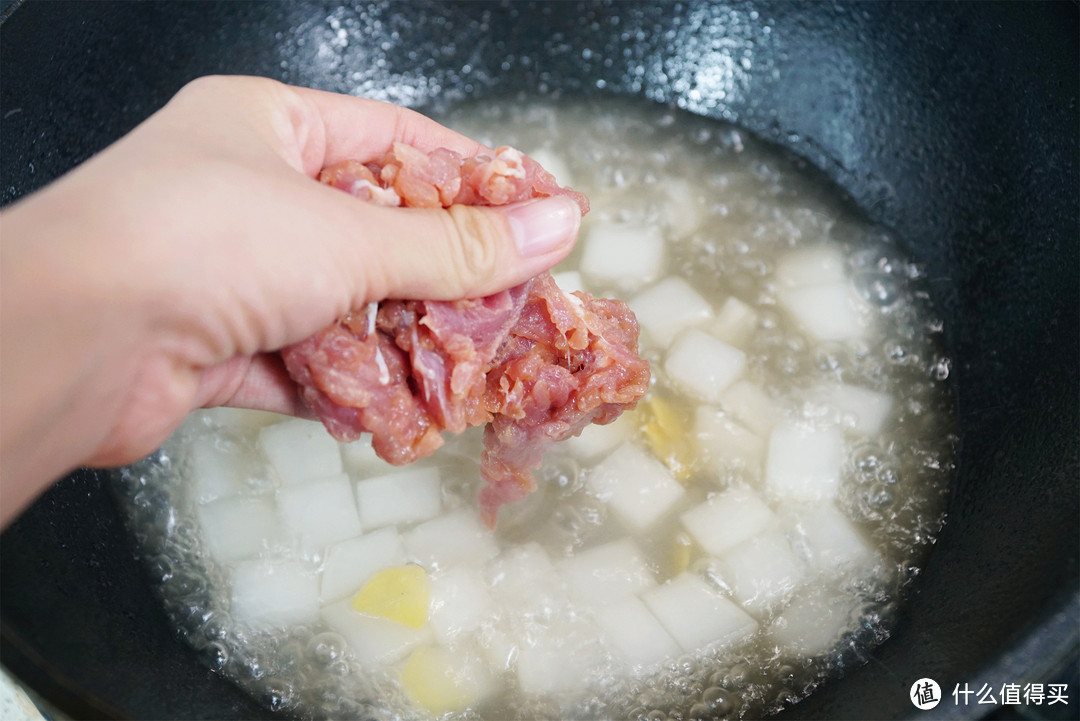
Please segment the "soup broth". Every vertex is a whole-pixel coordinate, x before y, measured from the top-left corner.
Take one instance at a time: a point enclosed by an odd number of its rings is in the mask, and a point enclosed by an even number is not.
[[[506,102],[457,107],[440,120],[490,145],[513,144],[591,200],[577,249],[553,272],[562,289],[626,299],[642,324],[640,350],[653,366],[652,388],[635,410],[553,448],[537,473],[538,491],[502,511],[494,532],[478,523],[480,429],[452,438],[432,457],[402,469],[381,462],[365,441],[338,445],[317,423],[227,408],[196,412],[155,456],[120,472],[117,483],[142,553],[176,627],[206,662],[273,708],[308,718],[671,719],[760,717],[799,700],[883,641],[941,526],[954,442],[948,359],[920,265],[906,257],[889,232],[869,224],[819,172],[733,126],[643,103],[612,99],[581,104]]]

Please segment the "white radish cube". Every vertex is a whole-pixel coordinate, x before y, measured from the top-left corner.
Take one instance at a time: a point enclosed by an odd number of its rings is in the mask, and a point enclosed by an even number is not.
[[[665,203],[663,216],[668,227],[671,237],[676,239],[683,238],[699,228],[705,220],[704,200],[700,186],[678,178],[668,178],[661,184],[669,201]]]
[[[255,555],[261,551],[283,540],[283,535],[280,531],[281,520],[273,503],[264,498],[228,498],[210,502],[199,507],[196,513],[202,529],[205,542],[212,557],[219,562],[228,563]]]
[[[331,476],[342,472],[341,454],[338,444],[320,423],[302,419],[291,419],[260,429],[258,439],[258,447],[265,455],[283,483],[289,485],[313,479]]]
[[[834,428],[814,430],[787,425],[775,427],[770,437],[766,465],[766,485],[769,492],[780,499],[816,501],[835,498],[839,490],[841,470],[844,457],[842,432]]]
[[[656,280],[663,273],[664,251],[664,241],[659,227],[632,223],[610,223],[597,221],[586,234],[580,270],[585,277],[600,284],[613,284],[623,290],[632,290]]]
[[[221,406],[197,411],[201,416],[222,427],[243,431],[255,431],[265,426],[281,422],[284,417],[279,414],[267,411],[261,411]]]
[[[374,573],[388,567],[403,565],[406,561],[404,548],[400,537],[395,528],[384,528],[333,545],[328,549],[322,572],[321,599],[324,603],[336,600],[346,595],[353,596]]]
[[[878,561],[878,554],[863,535],[832,502],[819,504],[793,506],[787,514],[794,541],[814,570],[835,574],[854,568],[866,571]]]
[[[585,285],[581,275],[578,271],[565,271],[551,274],[557,286],[566,294],[570,294],[576,291],[586,292]]]
[[[283,487],[277,493],[278,510],[287,527],[300,539],[302,548],[308,552],[315,552],[329,544],[360,535],[362,530],[351,485],[347,476],[343,473],[326,479],[313,481],[300,485]]]
[[[505,624],[489,625],[485,624],[481,626],[476,635],[476,641],[485,659],[490,667],[497,672],[509,670],[515,665],[521,643]]]
[[[709,646],[735,643],[753,634],[759,626],[754,619],[732,602],[722,597],[702,579],[690,573],[683,573],[670,581],[645,593],[642,598],[645,604],[684,651],[691,652]]]
[[[487,567],[485,575],[493,597],[498,604],[513,613],[542,614],[562,602],[565,597],[560,578],[547,554],[539,544],[533,542],[524,545],[507,549]]]
[[[804,657],[816,657],[830,652],[835,649],[845,634],[854,631],[860,604],[857,599],[825,588],[816,588],[798,596],[777,617],[769,628],[769,635],[788,653],[794,652]]]
[[[631,666],[636,674],[640,674],[669,658],[676,656],[680,653],[679,647],[657,619],[637,597],[629,597],[606,608],[597,614],[597,622],[610,645],[620,658]]]
[[[429,570],[445,569],[460,564],[480,565],[497,555],[498,551],[493,532],[480,523],[474,509],[464,509],[424,522],[403,535],[403,540],[407,555],[411,560]]]
[[[776,405],[764,390],[758,385],[745,380],[740,380],[728,387],[721,395],[721,406],[751,431],[762,437],[768,436],[779,415]]]
[[[571,692],[585,687],[602,660],[603,649],[599,631],[595,625],[579,620],[573,621],[557,617],[544,633],[535,635],[531,642],[519,644],[516,666],[518,684],[522,692],[529,695],[536,695]]]
[[[867,324],[859,313],[860,301],[846,281],[787,289],[779,293],[780,303],[788,313],[807,333],[821,341],[841,341],[860,338],[866,334]]]
[[[722,391],[741,376],[746,364],[746,355],[740,350],[731,346],[700,330],[690,329],[678,337],[668,352],[664,364],[665,371],[678,388],[697,398],[712,403],[721,403]]]
[[[695,416],[695,433],[699,447],[714,466],[722,467],[727,466],[741,467],[750,470],[760,470],[764,460],[766,444],[764,439],[730,418],[727,414],[709,406],[698,406]]]
[[[685,490],[662,462],[635,444],[628,442],[621,445],[587,474],[587,484],[600,500],[606,502],[623,525],[633,532],[644,531],[669,512],[684,496]]]
[[[803,581],[806,575],[805,566],[800,563],[783,534],[776,530],[756,536],[729,550],[723,557],[723,577],[732,589],[733,598],[745,609],[755,615],[765,613],[791,594]]]
[[[590,460],[609,452],[621,443],[631,437],[636,430],[631,415],[624,413],[616,420],[604,425],[591,424],[584,428],[578,436],[572,437],[560,442],[559,446],[582,460]]]
[[[838,383],[826,383],[818,386],[811,391],[810,396],[812,402],[831,411],[832,420],[859,435],[872,436],[880,433],[894,406],[893,398],[887,394],[848,384]]]
[[[714,321],[710,324],[709,329],[715,337],[736,347],[745,348],[757,328],[759,320],[758,315],[751,306],[734,297],[728,297],[716,313]]]
[[[560,155],[555,151],[546,147],[534,149],[534,151],[525,154],[540,165],[549,173],[554,177],[560,186],[573,186],[573,177],[570,172],[566,163]]]
[[[626,538],[586,550],[560,562],[557,567],[567,586],[572,597],[579,603],[599,607],[609,604],[638,593],[653,586],[655,581],[644,557],[634,543]]]
[[[309,566],[297,561],[260,559],[241,562],[235,569],[232,587],[230,612],[233,618],[253,626],[279,626],[311,623],[319,618],[319,583],[317,575]]]
[[[494,615],[494,607],[486,584],[476,569],[465,566],[459,566],[431,578],[431,597],[429,621],[436,640],[444,644],[449,644],[459,638],[472,632]]]
[[[713,316],[710,304],[681,277],[669,276],[658,283],[640,292],[627,302],[635,314],[642,329],[657,346],[663,348],[668,347],[677,335],[685,329],[705,322]]]
[[[686,530],[705,551],[712,555],[718,555],[766,529],[775,520],[775,515],[753,490],[742,487],[735,487],[711,497],[703,503],[683,513],[681,519]]]
[[[203,503],[244,493],[249,490],[248,476],[251,465],[251,458],[237,449],[222,448],[216,444],[214,440],[201,438],[192,444],[190,451],[190,478],[194,485],[196,502]]]
[[[354,479],[361,479],[380,476],[395,472],[396,468],[378,456],[371,444],[371,438],[368,434],[357,440],[346,443],[339,443],[344,468]]]
[[[344,637],[361,664],[371,667],[392,663],[400,660],[416,647],[431,640],[432,634],[428,626],[417,629],[383,618],[366,615],[352,609],[349,598],[323,607],[321,617],[329,627]]]
[[[369,529],[390,525],[422,521],[437,515],[441,509],[441,491],[439,471],[434,468],[413,468],[361,481],[356,484],[356,499],[362,526]]]
[[[792,251],[780,258],[776,268],[776,278],[781,287],[796,287],[834,282],[841,282],[845,280],[845,267],[844,256],[838,247],[831,245],[818,245]]]

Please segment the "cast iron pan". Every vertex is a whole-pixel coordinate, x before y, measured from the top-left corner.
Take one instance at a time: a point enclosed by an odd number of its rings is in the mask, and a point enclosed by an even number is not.
[[[933,712],[917,713],[906,696],[913,681],[928,675],[948,692],[958,683],[1050,682],[1075,666],[1078,632],[1078,456],[1080,349],[1078,269],[1078,25],[1076,4],[675,4],[281,3],[51,3],[9,4],[0,31],[0,202],[9,203],[52,180],[128,131],[194,76],[222,72],[266,75],[294,83],[425,106],[462,97],[525,91],[583,94],[628,93],[733,121],[804,156],[845,189],[873,220],[895,229],[927,267],[952,353],[961,442],[947,525],[894,635],[859,666],[781,716],[807,718],[976,717],[987,707],[955,705],[949,695]],[[62,480],[0,539],[2,663],[62,710],[80,717],[181,718],[269,718],[271,713],[204,669],[173,635],[143,576],[101,475],[83,471]],[[1076,682],[1071,680],[1069,715],[1077,715]]]

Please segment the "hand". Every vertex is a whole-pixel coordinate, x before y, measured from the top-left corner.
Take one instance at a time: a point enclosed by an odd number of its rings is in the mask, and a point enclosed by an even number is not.
[[[485,148],[409,110],[382,103],[289,86],[261,78],[211,77],[190,83],[159,112],[107,150],[47,188],[3,212],[0,378],[0,515],[7,522],[52,479],[80,464],[112,465],[130,462],[154,450],[193,408],[224,404],[302,414],[294,387],[273,351],[309,336],[351,308],[388,297],[438,299],[483,296],[514,285],[558,263],[572,247],[581,220],[575,203],[563,197],[499,208],[405,209],[373,206],[312,180],[323,167],[344,159],[375,160],[399,140],[429,151],[442,146],[468,156]]]

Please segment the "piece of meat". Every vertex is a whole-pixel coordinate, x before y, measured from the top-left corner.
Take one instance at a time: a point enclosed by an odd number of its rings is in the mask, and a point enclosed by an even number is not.
[[[336,439],[350,441],[370,431],[375,452],[390,463],[401,465],[433,453],[442,443],[441,430],[459,433],[469,427],[486,423],[481,472],[487,484],[479,498],[483,520],[493,526],[500,505],[522,498],[536,486],[532,474],[550,444],[579,433],[590,423],[607,423],[635,404],[648,388],[650,366],[637,355],[638,324],[625,302],[595,298],[585,293],[565,294],[546,272],[517,287],[484,298],[455,301],[386,300],[348,314],[315,335],[281,351],[287,370],[299,386],[302,398]],[[467,159],[443,148],[428,154],[400,142],[378,162],[346,161],[324,170],[319,180],[368,202],[415,207],[445,207],[457,203],[496,205],[559,194],[571,196],[586,213],[589,205],[584,195],[560,186],[535,161],[508,147]]]

